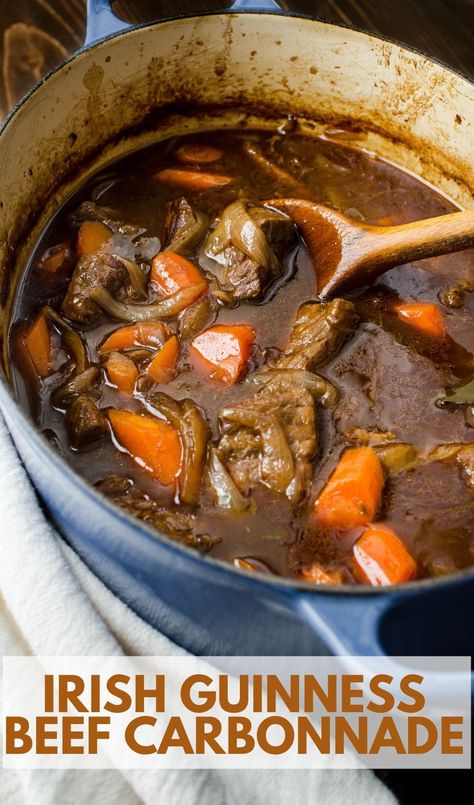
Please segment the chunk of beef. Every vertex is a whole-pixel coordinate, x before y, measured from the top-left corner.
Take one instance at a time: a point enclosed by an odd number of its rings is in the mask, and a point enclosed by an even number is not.
[[[225,409],[221,413],[221,424],[222,434],[218,447],[218,454],[238,488],[245,493],[257,485],[261,485],[286,496],[295,503],[300,501],[309,485],[312,475],[312,465],[317,449],[316,415],[314,399],[306,389],[284,384],[279,380],[267,384],[248,401]]]
[[[233,245],[226,248],[219,257],[219,261],[223,266],[222,275],[219,279],[222,289],[232,294],[235,300],[259,298],[273,281],[281,275],[283,269],[282,260],[295,244],[296,232],[293,223],[287,218],[275,212],[263,208],[255,207],[248,210],[249,215],[262,230],[268,242],[271,252],[271,257],[266,266],[252,259]]]
[[[101,286],[113,294],[117,293],[128,282],[129,276],[124,263],[114,255],[98,253],[95,254],[87,254],[80,258],[76,266],[65,297],[62,304],[62,312],[67,318],[80,323],[91,323],[99,318],[101,310],[89,296],[92,289]]]
[[[97,484],[97,489],[130,514],[158,531],[163,532],[184,545],[195,548],[203,552],[207,552],[219,541],[219,537],[214,537],[207,534],[196,533],[196,517],[191,513],[174,510],[169,507],[162,506],[133,484],[129,479],[114,475],[106,478]]]
[[[342,346],[344,342],[355,330],[358,320],[353,303],[344,299],[337,298],[328,303],[309,302],[302,305],[299,310],[289,338],[289,343],[274,365],[280,368],[313,369],[329,360]]]
[[[296,231],[294,226],[290,219],[284,216],[279,213],[263,207],[254,207],[249,209],[249,213],[253,219],[262,230],[276,258],[280,260],[294,247],[296,240]]]
[[[73,400],[65,415],[65,422],[71,446],[76,449],[80,449],[88,445],[97,440],[107,432],[107,425],[106,420],[102,412],[94,400],[85,395],[80,395]]]
[[[166,235],[166,244],[169,245],[183,230],[187,230],[197,222],[192,208],[184,196],[168,202],[165,208],[165,215],[164,224]]]
[[[273,273],[268,267],[259,264],[233,246],[229,246],[223,253],[225,260],[224,270],[220,280],[220,285],[223,290],[231,294],[233,299],[237,300],[258,298],[271,281]]]
[[[164,223],[166,248],[174,251],[191,250],[197,246],[204,236],[208,226],[208,218],[200,211],[194,210],[188,202],[185,197],[181,197],[167,203],[165,210],[165,218]]]
[[[116,210],[98,205],[94,201],[87,200],[82,203],[72,216],[74,222],[80,223],[86,221],[97,221],[102,223],[114,232],[129,236],[136,237],[141,234],[144,230],[136,225],[128,223],[122,220]]]

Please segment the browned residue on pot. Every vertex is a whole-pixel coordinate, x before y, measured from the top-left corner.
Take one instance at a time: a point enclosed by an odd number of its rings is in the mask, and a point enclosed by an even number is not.
[[[202,103],[215,104],[220,114],[224,106],[239,107],[275,118],[289,114],[335,126],[350,124],[360,130],[382,135],[385,155],[397,154],[405,146],[406,167],[418,168],[426,178],[442,173],[463,190],[464,196],[474,188],[474,164],[461,159],[453,146],[454,126],[467,128],[461,107],[453,112],[450,124],[434,138],[426,135],[426,121],[435,105],[452,105],[452,97],[460,97],[460,78],[416,55],[369,36],[366,40],[367,53],[375,48],[380,68],[367,80],[372,81],[374,104],[371,97],[342,91],[342,84],[348,77],[341,68],[328,73],[325,57],[316,47],[309,52],[285,51],[286,40],[278,38],[283,24],[292,37],[292,27],[312,37],[311,27],[319,23],[267,17],[262,27],[245,27],[246,39],[239,37],[239,50],[234,39],[244,26],[245,16],[230,14],[214,17],[197,17],[161,25],[156,51],[138,30],[96,47],[92,53],[81,54],[48,82],[47,92],[35,94],[29,103],[23,129],[31,128],[28,151],[20,155],[21,167],[18,173],[21,186],[3,183],[3,201],[9,201],[9,215],[0,217],[0,273],[4,275],[23,239],[55,190],[107,147],[142,130],[157,133],[167,116],[186,113],[186,103],[193,114]],[[77,90],[77,103],[67,118],[57,120],[53,136],[40,140],[35,133],[38,119],[54,118],[54,107],[66,74],[85,86],[87,93]],[[361,34],[342,32],[338,44],[332,48],[332,65],[346,65],[351,38]],[[148,53],[148,62],[120,82],[119,77],[124,62],[121,42],[129,49],[131,63]],[[0,176],[4,173],[7,154],[0,148]],[[241,70],[240,48],[244,48],[246,70]],[[407,147],[416,155],[411,164]],[[34,180],[27,174],[34,169]]]
[[[223,43],[222,50],[216,55],[214,63],[214,72],[217,77],[221,77],[225,74],[232,44],[232,21],[229,17],[226,21],[223,37]]]

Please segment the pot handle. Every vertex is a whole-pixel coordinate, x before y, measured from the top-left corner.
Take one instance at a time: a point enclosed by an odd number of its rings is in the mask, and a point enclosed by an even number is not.
[[[87,47],[99,40],[133,27],[134,23],[129,23],[119,18],[112,10],[112,0],[87,0],[87,19],[86,36],[84,46]],[[221,13],[232,12],[272,11],[276,13],[285,13],[276,0],[235,0],[223,9]]]
[[[459,613],[465,609],[466,601],[472,600],[472,588],[470,584],[455,583],[447,586],[442,595],[429,591],[415,591],[411,593],[379,595],[298,594],[293,599],[294,608],[299,616],[324,644],[330,653],[344,657],[362,657],[361,670],[368,666],[367,670],[377,671],[377,657],[384,657],[384,671],[392,670],[395,677],[401,668],[395,656],[451,655],[468,656],[472,654],[472,641],[474,630],[464,619],[462,645],[449,647],[447,651],[437,650],[399,650],[394,656],[388,653],[383,642],[384,619],[400,607],[403,613],[403,622],[409,630],[413,608],[422,606],[435,622],[438,629],[454,628],[459,619]],[[463,672],[445,671],[433,674],[432,683],[439,701],[449,701],[451,695],[456,689],[456,680]],[[474,698],[474,672],[470,673],[471,694]],[[433,593],[440,599],[434,608]],[[373,662],[366,659],[371,656],[375,658]]]
[[[300,616],[308,626],[319,635],[332,653],[340,655],[357,655],[361,656],[376,655],[381,656],[385,654],[380,639],[380,628],[383,617],[395,600],[385,596],[371,596],[368,601],[366,596],[354,595],[320,595],[304,594],[296,597],[295,604]]]
[[[278,2],[275,0],[235,0],[227,11],[272,11],[276,13],[284,13]]]
[[[87,17],[86,34],[84,46],[88,47],[100,39],[105,38],[109,36],[132,27],[132,24],[125,21],[116,16],[112,10],[112,5],[111,0],[87,0]]]

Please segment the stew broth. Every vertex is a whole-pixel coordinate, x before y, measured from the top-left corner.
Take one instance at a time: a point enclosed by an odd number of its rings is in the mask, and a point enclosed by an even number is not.
[[[346,142],[337,131],[325,137],[306,137],[292,124],[280,131],[239,130],[207,131],[162,141],[117,163],[85,184],[50,221],[27,266],[16,298],[9,343],[14,391],[42,431],[77,472],[127,510],[179,540],[247,569],[331,584],[347,582],[383,584],[451,572],[474,564],[474,395],[472,391],[474,334],[473,257],[469,251],[387,271],[375,284],[330,308],[310,306],[308,315],[329,315],[321,326],[310,321],[309,355],[293,351],[295,319],[302,304],[315,300],[315,272],[304,243],[289,221],[269,220],[263,204],[269,197],[301,195],[332,207],[357,220],[384,226],[452,212],[454,204],[420,180]],[[112,351],[119,370],[131,377],[133,391],[120,390],[113,381],[111,351],[97,351],[112,333],[133,324],[133,319],[121,321],[101,307],[86,321],[75,317],[77,264],[93,252],[108,256],[108,271],[124,272],[120,288],[108,286],[109,293],[123,305],[150,305],[174,296],[165,292],[156,254],[178,254],[196,267],[206,289],[191,300],[194,310],[163,319],[164,344],[177,333],[179,358],[152,378],[149,367],[162,345],[139,342]],[[173,447],[166,443],[159,468],[152,473],[147,456],[131,449],[109,410],[135,412],[164,424],[163,438],[173,437],[174,416],[188,417],[205,432],[201,459],[195,435],[187,458],[200,486],[183,504],[183,465],[171,484],[163,485],[163,461],[169,470]],[[223,337],[230,338],[242,366],[223,376]],[[70,330],[79,335],[86,349],[85,376],[79,373]],[[369,463],[337,490],[337,472],[344,474],[344,457],[353,475],[358,460]],[[216,366],[203,359],[202,332],[208,332]],[[42,324],[48,356],[37,353]],[[252,342],[248,356],[240,336],[247,334]],[[357,498],[359,508],[352,519],[345,516]],[[196,403],[192,413],[184,414],[186,398]],[[138,279],[125,261],[132,261],[143,277]],[[74,418],[82,403],[80,433]],[[94,219],[98,227],[84,230],[84,222]],[[92,233],[93,247],[80,245]],[[178,400],[178,413],[165,413]],[[218,224],[229,209],[229,223]],[[142,279],[146,297],[136,290]],[[319,338],[322,352],[313,358]],[[376,491],[379,467],[382,489]]]

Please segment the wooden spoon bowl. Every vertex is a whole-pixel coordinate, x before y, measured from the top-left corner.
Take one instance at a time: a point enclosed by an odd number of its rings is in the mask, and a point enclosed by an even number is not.
[[[379,276],[389,269],[412,261],[462,250],[474,245],[474,210],[463,211],[397,226],[372,226],[357,222],[330,208],[302,199],[289,198],[268,200],[265,205],[288,215],[299,228],[308,248],[316,272],[317,294],[321,298],[367,286]]]

